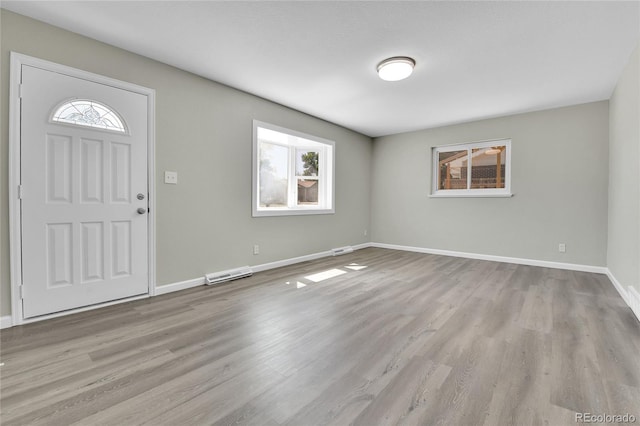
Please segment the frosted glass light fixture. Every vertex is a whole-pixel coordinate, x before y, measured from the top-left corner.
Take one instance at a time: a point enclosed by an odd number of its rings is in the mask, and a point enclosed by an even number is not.
[[[382,61],[378,64],[377,69],[380,78],[386,81],[397,81],[402,80],[410,76],[415,65],[415,60],[409,57],[392,57]]]

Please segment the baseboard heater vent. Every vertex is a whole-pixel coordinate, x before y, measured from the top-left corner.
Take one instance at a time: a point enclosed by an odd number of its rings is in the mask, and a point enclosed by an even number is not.
[[[238,279],[250,276],[253,274],[252,269],[248,266],[238,268],[236,269],[230,270],[207,274],[205,276],[205,284],[210,285],[219,283]]]
[[[354,252],[353,251],[353,248],[350,246],[346,246],[344,247],[331,249],[332,255],[335,256],[341,255]]]

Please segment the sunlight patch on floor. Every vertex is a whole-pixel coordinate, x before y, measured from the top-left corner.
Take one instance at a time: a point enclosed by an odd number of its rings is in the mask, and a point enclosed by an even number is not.
[[[347,272],[336,268],[314,274],[306,276],[304,278],[314,282],[320,282],[325,280],[331,278],[347,273]]]
[[[360,265],[356,263],[352,263],[344,267],[346,267],[346,268],[357,271],[367,268],[368,267],[364,265]]]

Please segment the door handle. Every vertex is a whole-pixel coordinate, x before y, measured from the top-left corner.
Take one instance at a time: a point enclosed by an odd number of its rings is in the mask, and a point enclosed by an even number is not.
[[[147,210],[147,209],[141,207],[137,209],[137,213],[140,214],[145,214]]]

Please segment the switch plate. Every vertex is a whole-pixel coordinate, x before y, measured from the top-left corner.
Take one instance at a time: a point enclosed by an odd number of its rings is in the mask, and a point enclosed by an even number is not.
[[[559,252],[564,253],[566,252],[566,244],[564,243],[559,243],[558,248]]]
[[[164,174],[164,180],[165,184],[177,184],[178,182],[178,177],[177,172],[169,171],[165,171]]]

